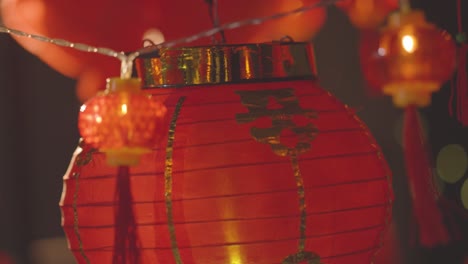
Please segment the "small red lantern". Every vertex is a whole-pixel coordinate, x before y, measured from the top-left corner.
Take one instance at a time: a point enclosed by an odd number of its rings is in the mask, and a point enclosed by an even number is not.
[[[107,87],[105,91],[100,93],[84,104],[81,109],[78,121],[80,131],[85,143],[105,153],[108,166],[118,166],[115,187],[115,200],[117,204],[114,216],[116,226],[114,244],[113,264],[139,263],[139,251],[137,247],[138,236],[136,232],[134,211],[132,206],[133,200],[129,171],[129,166],[133,166],[138,164],[143,154],[150,152],[162,135],[166,108],[160,103],[141,90],[141,80],[134,78],[109,78],[107,82]]]
[[[159,102],[150,98],[149,94],[141,91],[141,80],[134,78],[129,79],[113,78],[107,79],[107,87],[105,91],[100,93],[82,105],[78,121],[80,132],[85,142],[91,146],[106,153],[109,165],[118,166],[128,166],[137,164],[141,155],[150,151],[162,136],[166,107]]]
[[[394,104],[399,107],[405,107],[409,105],[426,106],[430,104],[432,93],[439,90],[443,83],[450,79],[455,69],[456,63],[456,47],[452,38],[447,32],[440,30],[434,25],[427,22],[423,12],[415,10],[407,12],[399,12],[391,15],[388,24],[380,33],[378,41],[369,42],[368,51],[361,50],[361,57],[365,77],[370,80],[374,86],[379,86],[385,94],[393,96]]]
[[[406,168],[412,199],[413,215],[417,224],[415,241],[426,247],[432,247],[450,242],[450,235],[444,223],[444,216],[438,206],[438,195],[430,185],[433,179],[431,163],[429,157],[427,139],[422,133],[421,122],[417,108],[428,106],[431,102],[432,93],[438,91],[444,82],[450,79],[455,69],[456,63],[456,49],[454,41],[448,33],[440,30],[434,25],[427,22],[423,12],[418,10],[411,10],[409,6],[402,5],[401,11],[393,14],[389,17],[388,25],[377,35],[367,34],[368,42],[364,44],[368,49],[361,48],[361,62],[364,74],[371,86],[380,88],[384,94],[391,95],[396,106],[405,109],[405,119],[403,131],[403,143]]]
[[[139,240],[137,244],[141,263],[189,264],[252,263],[261,264],[370,263],[383,242],[383,233],[390,221],[392,197],[390,173],[381,151],[365,126],[351,110],[317,85],[312,51],[308,43],[275,43],[162,49],[157,56],[138,59],[137,66],[147,91],[165,103],[169,120],[163,139],[151,152],[143,155],[138,166],[130,167],[130,177],[135,225]],[[116,209],[114,190],[116,184],[115,169],[107,166],[104,153],[83,144],[78,149],[66,175],[62,200],[63,226],[78,263],[111,263],[114,250],[115,221],[113,216]]]

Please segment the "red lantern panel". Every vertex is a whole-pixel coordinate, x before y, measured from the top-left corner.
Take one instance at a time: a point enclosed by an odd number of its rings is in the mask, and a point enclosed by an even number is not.
[[[142,255],[142,263],[231,264],[249,263],[264,264],[280,263],[287,264],[312,263],[369,263],[381,245],[382,234],[389,220],[391,208],[391,182],[389,170],[380,150],[367,128],[352,111],[319,87],[315,80],[301,80],[212,86],[206,85],[147,90],[157,98],[165,98],[169,120],[165,138],[152,152],[143,156],[140,164],[131,169],[131,183],[134,200],[133,205]],[[115,169],[106,165],[104,154],[82,145],[78,150],[66,175],[62,202],[63,226],[78,263],[111,263],[114,238],[115,182]]]

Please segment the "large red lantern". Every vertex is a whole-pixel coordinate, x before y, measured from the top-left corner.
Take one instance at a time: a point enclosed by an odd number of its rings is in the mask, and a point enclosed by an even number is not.
[[[311,48],[308,43],[275,43],[162,49],[158,54],[138,59],[137,66],[147,92],[166,103],[168,117],[167,130],[162,141],[150,153],[143,155],[139,164],[129,170],[141,263],[172,263],[221,264],[252,263],[261,264],[370,263],[383,242],[383,234],[390,219],[392,198],[390,173],[380,149],[366,127],[351,110],[318,86]],[[111,263],[114,248],[115,168],[106,165],[105,154],[84,144],[79,146],[66,175],[62,200],[63,226],[69,240],[70,247],[79,263]]]
[[[165,1],[157,0],[143,0],[139,1],[123,0],[117,3],[112,0],[83,0],[74,2],[51,0],[10,0],[1,2],[2,20],[6,26],[27,32],[65,39],[69,41],[114,49],[118,51],[132,51],[141,47],[145,32],[151,29],[156,29],[162,32],[165,40],[172,40],[189,36],[211,28],[213,26],[206,0]],[[100,85],[106,78],[114,76],[120,66],[116,60],[99,55],[81,52],[22,37],[15,37],[20,44],[56,70],[69,77],[78,79],[78,94],[83,101],[95,95]],[[324,8],[317,8],[310,11],[257,25],[244,27],[240,30],[230,30],[226,33],[227,43],[246,43],[278,40],[286,35],[302,41],[309,40],[321,27],[325,21],[326,13]],[[222,24],[246,19],[273,15],[279,12],[284,12],[312,4],[320,0],[271,0],[267,3],[262,0],[238,0],[234,1],[219,1],[219,17]],[[211,44],[211,38],[203,38],[196,45]]]

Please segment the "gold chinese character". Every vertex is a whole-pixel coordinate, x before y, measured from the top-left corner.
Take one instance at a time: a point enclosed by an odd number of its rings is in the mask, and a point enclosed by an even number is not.
[[[238,123],[247,123],[252,122],[260,118],[265,117],[271,118],[271,127],[266,128],[252,127],[251,132],[252,137],[259,142],[270,145],[274,153],[280,156],[288,156],[297,155],[305,152],[311,148],[311,142],[317,134],[317,128],[311,123],[301,126],[297,125],[293,120],[293,116],[300,115],[309,119],[317,116],[315,111],[307,109],[302,109],[296,96],[293,89],[289,88],[284,89],[248,91],[237,91],[236,93],[240,96],[242,104],[247,107],[249,113],[241,113],[236,115],[236,119]],[[297,143],[291,147],[282,143],[280,137],[281,133],[287,129],[291,130],[297,138]],[[269,108],[270,99],[275,101],[279,107]]]

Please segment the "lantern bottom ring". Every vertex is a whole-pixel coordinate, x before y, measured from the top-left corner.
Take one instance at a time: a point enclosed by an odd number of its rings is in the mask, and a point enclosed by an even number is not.
[[[431,96],[432,92],[437,91],[439,87],[439,83],[433,82],[393,82],[383,87],[384,94],[391,95],[393,98],[393,103],[398,107],[403,108],[410,105],[415,105],[421,107],[425,107],[431,104]]]

